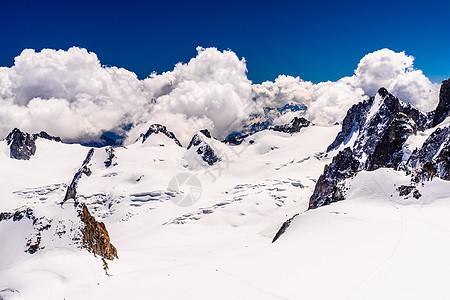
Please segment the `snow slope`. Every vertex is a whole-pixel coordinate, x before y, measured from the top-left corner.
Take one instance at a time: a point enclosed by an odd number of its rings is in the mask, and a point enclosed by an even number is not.
[[[25,252],[26,242],[35,227],[29,219],[0,221],[0,299],[178,299],[182,297],[188,299],[350,299],[449,298],[450,290],[445,275],[450,266],[448,255],[450,248],[449,183],[437,178],[418,186],[421,197],[400,196],[397,188],[411,181],[405,173],[384,168],[369,172],[363,171],[345,181],[347,200],[307,211],[309,200],[318,178],[332,158],[325,152],[340,130],[340,126],[327,127],[309,126],[294,134],[265,130],[248,137],[240,145],[231,146],[210,138],[203,139],[221,160],[210,166],[194,151],[181,147],[166,135],[154,134],[129,146],[114,148],[114,156],[109,167],[104,163],[108,158],[108,148],[96,148],[89,164],[90,176],[82,176],[77,186],[77,200],[85,204],[96,219],[105,223],[119,258],[108,262],[109,269],[106,275],[101,259],[78,247],[63,233],[61,238],[55,228],[42,231],[42,249],[33,254]],[[71,200],[61,206],[67,187],[91,148],[38,139],[36,155],[28,161],[11,160],[5,141],[0,142],[0,212],[31,207],[36,216],[44,216],[57,225],[76,218]],[[178,192],[168,189],[170,180],[179,173],[193,174],[201,182],[201,198],[191,206],[182,207],[172,203]],[[301,213],[275,244],[270,242],[282,223],[296,213]],[[412,137],[407,140],[408,148],[419,147],[426,136]]]

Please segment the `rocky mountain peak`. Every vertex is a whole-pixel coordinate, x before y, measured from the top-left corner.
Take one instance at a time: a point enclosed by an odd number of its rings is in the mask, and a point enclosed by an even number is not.
[[[392,156],[397,152],[401,150],[403,144],[409,135],[418,131],[422,131],[429,127],[430,121],[427,115],[421,112],[408,103],[403,102],[389,92],[384,88],[380,88],[377,94],[368,100],[364,101],[352,106],[349,110],[343,122],[342,129],[332,144],[328,147],[327,152],[331,151],[343,146],[347,146],[351,147],[356,157],[365,165],[367,169],[374,169],[383,166],[390,166],[394,162]]]
[[[195,134],[188,145],[187,150],[195,151],[197,155],[199,155],[203,161],[209,165],[213,165],[220,160],[220,159],[208,141],[209,140],[213,140],[208,130],[204,129],[199,131],[199,133]]]
[[[328,152],[344,147],[333,159],[332,163],[325,168],[317,183],[313,194],[310,199],[310,208],[314,208],[344,199],[339,183],[361,170],[374,170],[384,167],[391,167],[396,168],[402,163],[403,153],[403,146],[410,135],[424,130],[430,126],[430,120],[427,115],[422,113],[411,105],[401,101],[384,88],[380,88],[374,97],[354,105],[349,109],[343,122],[342,129],[334,141],[328,148]]]
[[[439,102],[437,108],[436,108],[434,117],[432,125],[433,127],[437,125],[443,121],[447,116],[449,112],[450,108],[450,79],[443,81],[440,90],[439,98]]]
[[[204,130],[200,130],[200,134],[201,133],[208,138],[211,138],[211,135],[209,131],[207,130],[209,129],[202,129]]]
[[[182,145],[178,139],[176,138],[175,134],[167,129],[166,126],[159,124],[151,124],[148,130],[145,134],[141,134],[142,142],[143,143],[152,135],[161,133],[165,135],[169,138],[173,140],[178,146],[182,147]]]
[[[35,142],[37,138],[41,138],[49,140],[58,142],[62,142],[60,138],[52,136],[42,130],[40,133],[30,134],[26,132],[22,132],[19,128],[14,128],[8,135],[5,140],[10,147],[10,157],[15,159],[24,160],[28,160],[35,154],[36,150],[36,146]]]

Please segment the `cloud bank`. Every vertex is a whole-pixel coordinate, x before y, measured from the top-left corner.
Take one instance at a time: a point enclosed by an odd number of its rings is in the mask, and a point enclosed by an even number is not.
[[[121,126],[130,122],[141,114],[142,109],[149,105],[149,97],[135,74],[124,69],[113,67],[102,67],[96,55],[88,50],[73,47],[66,51],[45,49],[40,52],[28,49],[24,50],[15,60],[14,65],[10,68],[1,68],[0,73],[0,133],[4,136],[14,127],[18,127],[24,130],[32,132],[44,130],[70,141],[86,141],[99,136],[103,132],[108,130],[121,132]]]
[[[420,71],[413,68],[414,57],[407,55],[403,52],[397,53],[388,49],[382,49],[366,55],[361,60],[353,76],[343,78],[335,82],[325,82],[314,84],[296,77],[281,75],[272,82],[268,81],[253,87],[254,95],[261,105],[272,106],[281,106],[290,102],[303,103],[309,106],[306,116],[314,123],[325,126],[342,121],[348,109],[353,105],[376,93],[380,87],[385,87],[393,94],[403,101],[411,103],[419,109],[425,111],[432,111],[437,105],[440,84],[433,83]]]
[[[28,48],[16,57],[13,67],[0,67],[0,137],[5,137],[15,126],[30,132],[46,131],[67,141],[85,142],[98,138],[105,130],[127,136],[127,143],[131,143],[153,123],[162,123],[175,133],[183,143],[187,144],[194,133],[206,127],[218,138],[223,138],[232,131],[238,130],[251,113],[261,112],[264,106],[280,107],[288,103],[303,103],[308,106],[307,117],[316,124],[326,126],[342,121],[348,108],[368,96],[374,95],[380,86],[385,87],[400,99],[411,103],[425,112],[434,109],[438,100],[439,84],[432,83],[420,70],[414,69],[414,58],[402,52],[398,53],[385,49],[368,54],[361,59],[353,76],[343,78],[335,82],[326,82],[315,84],[297,77],[281,75],[272,82],[268,81],[261,84],[252,84],[248,78],[245,59],[240,59],[232,50],[220,51],[215,48],[197,48],[198,55],[186,63],[178,63],[173,70],[160,74],[152,73],[147,79],[139,80],[135,74],[122,68],[102,66],[96,54],[74,46],[66,51],[47,49],[37,52]]]

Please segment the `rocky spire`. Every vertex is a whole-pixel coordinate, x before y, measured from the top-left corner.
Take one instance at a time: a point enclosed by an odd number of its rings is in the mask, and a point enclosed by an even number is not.
[[[450,79],[443,81],[440,89],[439,102],[437,108],[436,108],[434,117],[432,125],[433,127],[437,125],[443,121],[447,116],[449,112],[450,108]]]

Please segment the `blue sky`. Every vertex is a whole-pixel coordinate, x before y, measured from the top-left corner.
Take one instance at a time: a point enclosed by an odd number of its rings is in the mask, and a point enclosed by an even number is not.
[[[351,74],[364,54],[386,47],[396,51],[403,51],[416,57],[415,67],[423,70],[428,77],[437,82],[450,77],[450,3],[434,1],[307,1],[219,1],[71,1],[61,0],[57,1],[10,1],[3,3],[0,15],[0,30],[2,42],[0,49],[0,66],[12,66],[14,58],[25,48],[41,49],[45,48],[66,49],[72,46],[84,47],[97,54],[102,63],[123,67],[134,72],[142,79],[154,71],[161,72],[173,69],[174,64],[181,61],[186,62],[196,54],[196,46],[230,49],[247,60],[248,76],[254,82],[272,80],[279,74],[298,75],[303,79],[315,82],[338,79]]]

